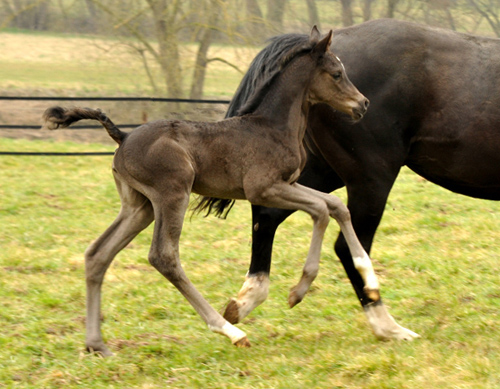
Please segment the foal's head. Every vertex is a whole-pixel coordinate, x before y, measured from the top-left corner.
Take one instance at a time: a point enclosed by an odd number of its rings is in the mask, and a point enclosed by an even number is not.
[[[316,56],[317,63],[317,67],[311,82],[309,89],[308,101],[312,104],[321,103],[325,103],[329,105],[333,108],[349,115],[356,120],[360,120],[366,112],[369,104],[369,100],[359,92],[349,79],[346,73],[344,66],[338,57],[333,54],[329,49],[332,41],[332,30],[322,39],[318,30],[314,25],[309,40],[313,47],[311,55]]]

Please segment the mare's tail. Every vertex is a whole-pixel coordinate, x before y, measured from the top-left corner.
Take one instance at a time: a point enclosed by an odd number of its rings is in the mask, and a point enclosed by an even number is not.
[[[68,128],[71,124],[83,119],[87,119],[99,121],[107,131],[111,138],[114,140],[120,145],[128,134],[123,132],[115,126],[115,125],[100,109],[81,108],[77,107],[73,108],[64,108],[56,106],[47,109],[43,114],[43,118],[46,123],[47,128],[54,130],[60,128]]]

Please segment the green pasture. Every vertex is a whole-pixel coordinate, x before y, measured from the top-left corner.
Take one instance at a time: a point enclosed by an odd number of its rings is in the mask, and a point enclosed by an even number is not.
[[[112,222],[120,206],[110,171],[111,157],[0,157],[0,387],[11,388],[469,388],[500,388],[500,303],[499,248],[500,204],[455,195],[421,179],[404,168],[393,190],[371,255],[382,285],[382,295],[399,323],[419,333],[421,338],[413,342],[378,342],[372,335],[350,285],[332,248],[339,227],[332,221],[326,236],[320,273],[306,299],[292,310],[287,307],[288,290],[299,278],[310,238],[311,224],[308,215],[296,213],[279,228],[275,245],[270,294],[267,301],[238,326],[246,331],[253,346],[249,349],[234,348],[228,339],[210,332],[181,295],[148,264],[147,257],[152,229],[147,229],[118,256],[105,277],[103,302],[103,334],[115,356],[106,360],[84,352],[84,276],[83,251]],[[222,309],[229,298],[236,295],[244,279],[250,257],[250,208],[246,202],[238,202],[227,220],[187,216],[181,243],[181,257],[188,275],[216,309]],[[112,151],[113,146],[0,139],[0,151]]]
[[[383,299],[398,322],[423,336],[414,342],[378,342],[372,335],[352,289],[332,248],[339,229],[333,221],[326,234],[320,273],[306,299],[292,310],[287,307],[288,290],[299,280],[313,225],[306,214],[296,213],[281,226],[276,237],[269,299],[240,324],[252,343],[251,349],[236,349],[226,338],[210,332],[182,296],[148,264],[147,257],[151,235],[150,227],[120,253],[107,274],[103,291],[103,334],[115,357],[104,359],[84,352],[84,315],[85,301],[83,250],[113,221],[120,207],[110,170],[111,157],[36,157],[0,156],[0,388],[463,388],[500,388],[500,248],[498,241],[500,226],[500,204],[457,195],[433,185],[404,168],[393,190],[372,251],[374,265],[381,282]],[[3,94],[76,95],[149,95],[151,91],[139,62],[135,62],[126,48],[115,42],[60,36],[0,33],[0,89]],[[181,243],[181,257],[188,276],[215,308],[222,310],[229,298],[238,293],[249,265],[251,239],[250,206],[239,201],[227,220],[187,216]],[[0,151],[113,151],[110,145],[0,139]],[[231,97],[241,78],[240,73],[218,62],[210,65],[205,95]],[[256,50],[220,47],[212,55],[229,58],[245,71]],[[194,50],[188,46],[184,47],[187,74]],[[0,109],[0,118],[11,110],[8,101]],[[18,107],[19,115],[40,115]],[[344,190],[336,194],[345,200]]]

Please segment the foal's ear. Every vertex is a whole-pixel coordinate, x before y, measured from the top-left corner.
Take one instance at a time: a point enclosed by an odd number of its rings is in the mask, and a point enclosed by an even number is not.
[[[310,35],[310,41],[314,41],[316,42],[320,40],[321,34],[318,29],[316,25],[315,24],[312,28]]]
[[[316,44],[313,50],[315,52],[323,53],[327,52],[331,44],[333,35],[333,31],[331,29],[328,34]]]

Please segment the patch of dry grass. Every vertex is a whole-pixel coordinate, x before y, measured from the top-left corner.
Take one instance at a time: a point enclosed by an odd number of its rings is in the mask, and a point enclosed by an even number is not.
[[[29,93],[40,94],[41,88],[46,93],[65,93],[69,95],[115,95],[119,94],[152,95],[153,91],[140,58],[125,41],[87,37],[73,37],[38,34],[27,34],[0,32],[0,50],[3,54],[0,58],[0,89],[9,94]],[[219,61],[209,63],[205,87],[205,96],[232,96],[243,75],[233,68]],[[221,57],[245,71],[258,49],[253,48],[234,48],[227,46],[213,45],[209,52],[209,57]],[[185,78],[184,87],[188,92],[197,46],[192,44],[181,45],[182,66]],[[152,71],[155,76],[157,85],[162,89],[164,84],[158,66],[149,58]]]

